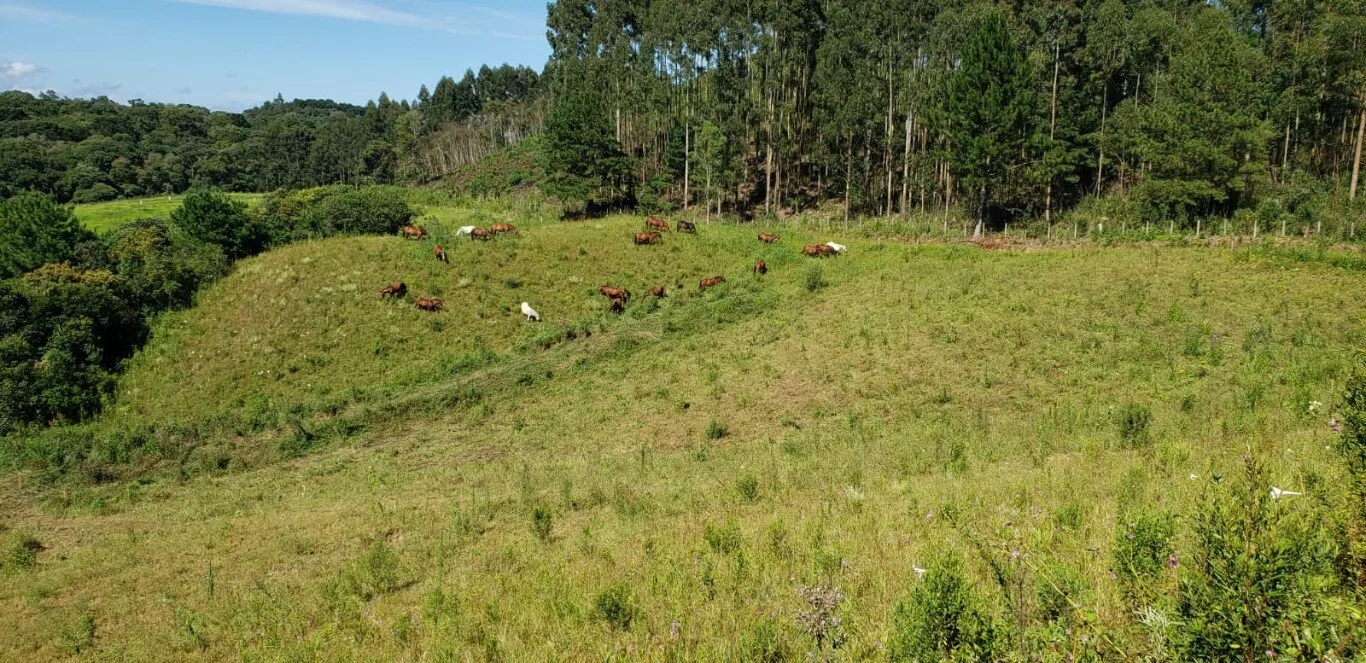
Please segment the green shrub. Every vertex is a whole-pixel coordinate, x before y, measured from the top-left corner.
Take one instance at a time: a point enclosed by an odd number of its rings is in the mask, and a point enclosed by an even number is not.
[[[1192,521],[1194,549],[1187,564],[1183,564],[1177,613],[1181,624],[1176,641],[1182,660],[1222,660],[1232,652],[1252,652],[1260,661],[1264,655],[1294,660],[1355,659],[1352,650],[1359,652],[1362,646],[1353,642],[1352,630],[1361,630],[1360,619],[1335,606],[1336,582],[1332,564],[1336,551],[1321,516],[1305,502],[1272,499],[1262,464],[1250,458],[1243,479],[1228,485],[1218,485],[1200,500]]]
[[[383,541],[376,541],[360,559],[342,571],[339,577],[339,588],[345,593],[367,601],[375,597],[392,592],[399,587],[399,559],[390,546]]]
[[[171,213],[171,219],[174,224],[199,241],[216,245],[230,258],[235,259],[257,253],[265,249],[269,243],[266,233],[248,212],[246,203],[214,190],[195,190],[186,194],[180,207]]]
[[[1147,406],[1131,403],[1120,409],[1116,416],[1116,424],[1118,428],[1122,445],[1127,448],[1146,447],[1151,443],[1150,429],[1152,418],[1151,410]]]
[[[119,191],[113,187],[103,182],[97,182],[87,188],[76,191],[71,198],[71,202],[75,204],[84,204],[101,202],[115,199],[119,196]]]
[[[704,432],[704,438],[708,441],[718,440],[728,435],[729,431],[727,425],[717,420],[711,420]]]
[[[812,263],[806,270],[803,283],[805,289],[809,292],[814,293],[821,289],[825,284],[822,268],[818,265]]]
[[[746,474],[737,481],[737,491],[745,501],[753,502],[758,499],[759,484],[757,478],[752,474]]]
[[[896,607],[893,616],[895,630],[888,647],[890,660],[896,661],[974,660],[989,661],[997,658],[998,630],[989,616],[983,602],[975,593],[959,558],[944,554],[929,564],[920,583],[912,590],[909,599]]]
[[[226,256],[218,246],[198,241],[182,229],[159,220],[147,219],[131,222],[105,237],[108,265],[118,279],[118,288],[125,298],[149,314],[190,305],[199,289],[226,274],[228,267]]]
[[[551,536],[553,523],[553,516],[549,508],[542,505],[537,505],[533,508],[532,515],[532,532],[539,541],[544,542],[549,541]]]
[[[717,526],[710,524],[705,525],[703,535],[706,542],[713,551],[722,554],[729,554],[739,550],[743,542],[743,537],[738,524],[734,519],[728,519],[723,525]]]
[[[46,548],[37,539],[28,535],[22,535],[13,544],[0,564],[0,568],[7,568],[15,570],[26,570],[32,568],[37,562],[37,554]]]
[[[1039,569],[1036,579],[1036,597],[1041,619],[1046,622],[1059,622],[1070,623],[1076,616],[1083,605],[1087,586],[1085,578],[1079,571],[1051,559]]]
[[[618,583],[601,591],[594,597],[592,614],[596,618],[605,622],[615,629],[628,630],[637,616],[638,610],[633,601],[629,587],[623,583]]]
[[[269,237],[270,244],[279,245],[298,240],[329,237],[339,235],[375,234],[394,234],[403,226],[410,223],[416,215],[402,188],[382,186],[353,187],[337,185],[269,195],[257,208],[257,223]]]

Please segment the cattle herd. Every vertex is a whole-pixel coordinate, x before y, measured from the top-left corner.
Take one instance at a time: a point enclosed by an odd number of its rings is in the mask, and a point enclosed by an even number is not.
[[[668,221],[651,215],[645,222],[646,232],[634,232],[634,245],[654,245],[660,243],[663,233],[671,231]],[[517,232],[514,225],[503,223],[495,223],[486,228],[475,226],[464,226],[458,229],[456,237],[469,235],[472,240],[487,240],[497,235]],[[615,313],[622,313],[632,294],[624,288],[604,284],[599,287],[599,292],[610,300],[610,310]],[[847,249],[844,245],[829,241],[825,244],[806,245],[801,249],[804,255],[817,258],[835,256]],[[417,295],[412,302],[419,310],[434,312],[440,311],[445,304],[441,299]],[[396,281],[380,291],[381,298],[403,299],[409,290],[405,283]],[[419,225],[404,225],[400,234],[406,239],[421,239],[428,236],[426,229]],[[699,290],[706,290],[725,282],[725,276],[717,275],[699,280]],[[533,310],[527,302],[521,302],[521,309],[528,321],[539,321],[542,317]],[[676,223],[676,232],[696,233],[695,223],[679,219]],[[439,244],[433,244],[433,255],[444,264],[449,262],[446,252]],[[759,233],[757,239],[766,244],[772,244],[781,238],[779,234]],[[760,277],[768,273],[766,261],[759,259],[752,270]],[[648,294],[657,298],[665,297],[667,286],[660,285],[651,289]]]

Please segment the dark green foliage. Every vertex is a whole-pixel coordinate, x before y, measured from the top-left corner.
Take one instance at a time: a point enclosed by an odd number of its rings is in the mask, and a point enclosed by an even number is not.
[[[539,541],[546,542],[550,541],[553,525],[553,516],[551,511],[548,507],[541,505],[537,505],[533,508],[532,515],[532,532]]]
[[[202,287],[224,275],[229,267],[221,247],[196,240],[180,228],[158,220],[140,220],[122,227],[105,238],[108,249],[107,258],[110,268],[118,278],[119,289],[127,300],[149,312],[179,308],[191,305],[195,293]]]
[[[174,224],[199,241],[218,246],[229,257],[234,259],[253,254],[266,248],[268,239],[249,214],[245,203],[214,190],[195,190],[186,195],[180,208],[172,212],[171,219]]]
[[[1122,445],[1130,448],[1148,446],[1151,442],[1150,430],[1152,417],[1151,410],[1146,406],[1140,404],[1130,403],[1121,408],[1115,418]]]
[[[748,502],[753,502],[758,499],[759,489],[759,483],[757,478],[752,474],[747,474],[737,481],[737,491],[744,500]]]
[[[997,629],[982,602],[975,592],[960,559],[947,553],[929,564],[919,583],[912,590],[909,599],[897,606],[893,616],[896,630],[888,646],[889,658],[894,661],[924,661],[947,660],[988,661],[996,660],[998,641]]]
[[[1341,647],[1358,648],[1346,634],[1353,626],[1330,607],[1336,592],[1332,564],[1336,550],[1320,517],[1304,504],[1287,499],[1273,501],[1263,465],[1249,458],[1244,476],[1230,485],[1215,488],[1201,500],[1190,524],[1195,546],[1190,559],[1182,565],[1178,611],[1182,626],[1177,644],[1184,660],[1217,660],[1234,651],[1268,653],[1291,660],[1321,660],[1333,650],[1333,658],[1344,653]]]
[[[728,426],[724,423],[717,420],[711,420],[704,432],[704,439],[708,441],[718,440],[728,435],[729,431]]]
[[[272,194],[265,199],[256,212],[257,222],[268,236],[270,244],[277,246],[294,240],[322,238],[339,235],[368,234],[392,234],[411,222],[416,213],[407,201],[404,190],[394,187],[364,187],[333,186]]]
[[[615,629],[628,630],[638,614],[638,610],[632,598],[630,589],[625,583],[617,583],[603,590],[594,597],[592,612],[594,617],[606,623]]]
[[[561,70],[565,86],[556,96],[546,120],[544,139],[545,168],[548,175],[545,187],[547,192],[567,202],[579,202],[588,207],[609,205],[630,195],[628,181],[631,171],[631,159],[623,153],[615,136],[608,108],[599,87],[593,83],[592,68],[584,63]]]
[[[819,265],[809,265],[804,276],[803,285],[806,290],[813,293],[821,289],[825,284],[822,270]]]
[[[75,260],[77,246],[94,239],[93,235],[81,227],[69,208],[55,203],[50,197],[35,193],[23,193],[7,200],[0,200],[0,279],[14,277],[48,263],[69,262]]]

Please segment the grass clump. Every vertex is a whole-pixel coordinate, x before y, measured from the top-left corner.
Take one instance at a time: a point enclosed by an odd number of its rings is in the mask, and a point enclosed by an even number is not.
[[[0,566],[0,568],[6,568],[18,571],[28,570],[37,564],[37,554],[46,548],[35,538],[30,535],[21,535],[9,548]]]
[[[639,610],[635,604],[629,587],[623,583],[617,583],[601,591],[594,597],[592,613],[595,618],[606,623],[614,629],[629,630],[633,622],[637,617]]]
[[[814,293],[818,291],[826,285],[822,269],[819,265],[814,264],[807,266],[803,279],[803,286],[806,291],[810,293]]]
[[[751,473],[740,478],[737,482],[737,491],[744,500],[751,503],[757,501],[759,494],[759,483],[757,477]]]
[[[708,424],[704,432],[704,440],[709,441],[718,440],[725,437],[729,434],[729,429],[727,425],[720,421],[713,419]]]
[[[704,526],[703,538],[713,552],[720,554],[730,554],[740,549],[743,543],[743,537],[738,522],[733,519],[728,519],[721,526],[716,526],[709,523]]]
[[[340,593],[358,598],[364,601],[369,601],[376,597],[396,590],[400,585],[400,565],[398,557],[391,547],[384,541],[375,541],[361,557],[339,574],[336,588]]]
[[[1155,585],[1162,570],[1167,567],[1175,567],[1177,562],[1174,552],[1175,522],[1169,513],[1142,513],[1117,528],[1112,551],[1114,571],[1130,596],[1143,601],[1155,596]]]
[[[1152,412],[1146,405],[1131,403],[1122,407],[1115,417],[1122,445],[1127,448],[1139,448],[1149,446],[1152,441],[1150,431],[1152,420]]]
[[[547,542],[551,539],[553,523],[553,516],[550,508],[543,505],[536,505],[532,511],[532,522],[531,526],[534,536],[543,543]]]

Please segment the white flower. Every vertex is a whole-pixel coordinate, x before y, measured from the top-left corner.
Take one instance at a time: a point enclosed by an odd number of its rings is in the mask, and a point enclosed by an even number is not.
[[[1308,412],[1312,414],[1318,412],[1322,405],[1320,401],[1314,400],[1309,403],[1308,408]]]

